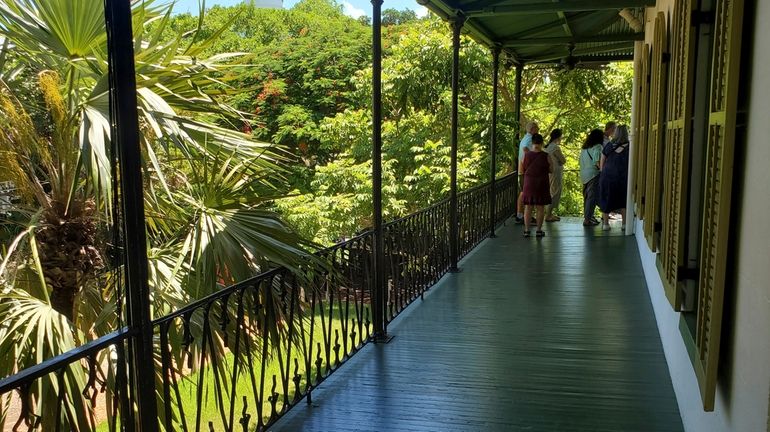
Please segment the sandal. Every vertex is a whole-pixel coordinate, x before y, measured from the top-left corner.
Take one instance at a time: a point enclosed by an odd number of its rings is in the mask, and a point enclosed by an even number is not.
[[[536,237],[541,238],[539,237],[543,237],[545,236],[545,232],[541,230],[537,230],[539,231],[536,231]]]
[[[523,237],[528,238],[530,237],[530,231],[526,230],[523,233]]]

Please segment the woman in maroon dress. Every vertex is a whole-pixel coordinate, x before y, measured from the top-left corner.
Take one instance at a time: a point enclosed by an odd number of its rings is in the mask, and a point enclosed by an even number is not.
[[[537,226],[536,237],[542,237],[546,234],[542,230],[542,226],[545,214],[544,211],[545,206],[551,204],[549,175],[552,171],[551,161],[547,153],[543,151],[543,145],[544,141],[542,135],[536,133],[532,138],[532,150],[526,153],[522,165],[524,183],[522,194],[522,201],[525,206],[524,220],[525,224],[524,237],[530,237],[529,227],[532,214],[532,206],[536,207],[537,212],[536,219]]]

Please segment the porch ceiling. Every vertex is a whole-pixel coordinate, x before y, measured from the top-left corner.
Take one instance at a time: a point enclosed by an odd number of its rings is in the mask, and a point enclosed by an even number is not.
[[[631,25],[629,21],[637,20],[640,25],[644,22],[644,7],[654,5],[655,0],[417,0],[435,13],[448,20],[463,15],[466,19],[464,30],[476,40],[489,46],[499,46],[511,61],[518,64],[555,63],[584,63],[628,60],[632,58],[634,41],[643,39],[642,30]]]

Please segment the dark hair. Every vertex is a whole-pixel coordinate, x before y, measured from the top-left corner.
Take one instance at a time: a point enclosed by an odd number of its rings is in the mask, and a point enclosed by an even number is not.
[[[581,149],[588,149],[598,144],[603,144],[604,136],[604,132],[599,129],[593,129],[589,134],[583,144]]]
[[[532,144],[538,144],[542,145],[544,143],[544,139],[542,135],[540,134],[534,134],[532,137]]]
[[[549,144],[554,141],[562,137],[562,130],[557,128],[551,131],[549,139]]]

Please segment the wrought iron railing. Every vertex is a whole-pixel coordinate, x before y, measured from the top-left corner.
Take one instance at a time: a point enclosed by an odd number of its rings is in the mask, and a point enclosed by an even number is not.
[[[491,206],[489,202],[490,198],[491,183],[486,183],[466,191],[458,195],[458,206],[460,229],[459,255],[464,258],[471,250],[490,234],[491,226],[489,222]],[[516,196],[516,179],[514,175],[509,175],[495,181],[495,222],[503,221],[509,217],[515,206]]]
[[[96,430],[101,423],[106,430],[116,430],[121,418],[124,423],[131,423],[131,411],[128,407],[128,394],[123,390],[128,387],[122,378],[126,376],[123,363],[119,360],[124,358],[125,342],[131,335],[127,328],[103,336],[84,345],[0,380],[0,429],[15,431],[85,431]]]
[[[168,431],[233,430],[264,430],[305,397],[310,402],[313,390],[372,338],[373,258],[374,233],[369,231],[318,253],[326,265],[298,275],[280,267],[217,292],[153,322],[156,376],[140,378],[156,388],[159,426]],[[110,430],[132,422],[125,395],[110,388],[125,388],[120,368],[124,341],[132,335],[125,329],[0,381],[0,401],[7,401],[12,393],[17,405],[10,421],[15,430],[37,430],[41,425],[41,400],[32,400],[29,389],[45,380],[53,385],[54,397],[48,399],[49,418],[57,424],[50,430],[93,430],[101,418],[96,414],[90,423],[79,423],[69,413],[73,404],[88,404],[94,412],[99,404],[108,408],[107,417],[115,419],[120,412],[123,420],[103,426]],[[385,319],[389,322],[449,271],[449,200],[444,200],[425,209],[384,225],[383,236],[385,255]],[[491,187],[488,183],[458,194],[458,208],[461,257],[465,255],[489,234],[493,223],[498,224],[512,215],[516,183],[513,174],[495,182],[495,210],[490,209]],[[82,377],[65,382],[65,377]]]

